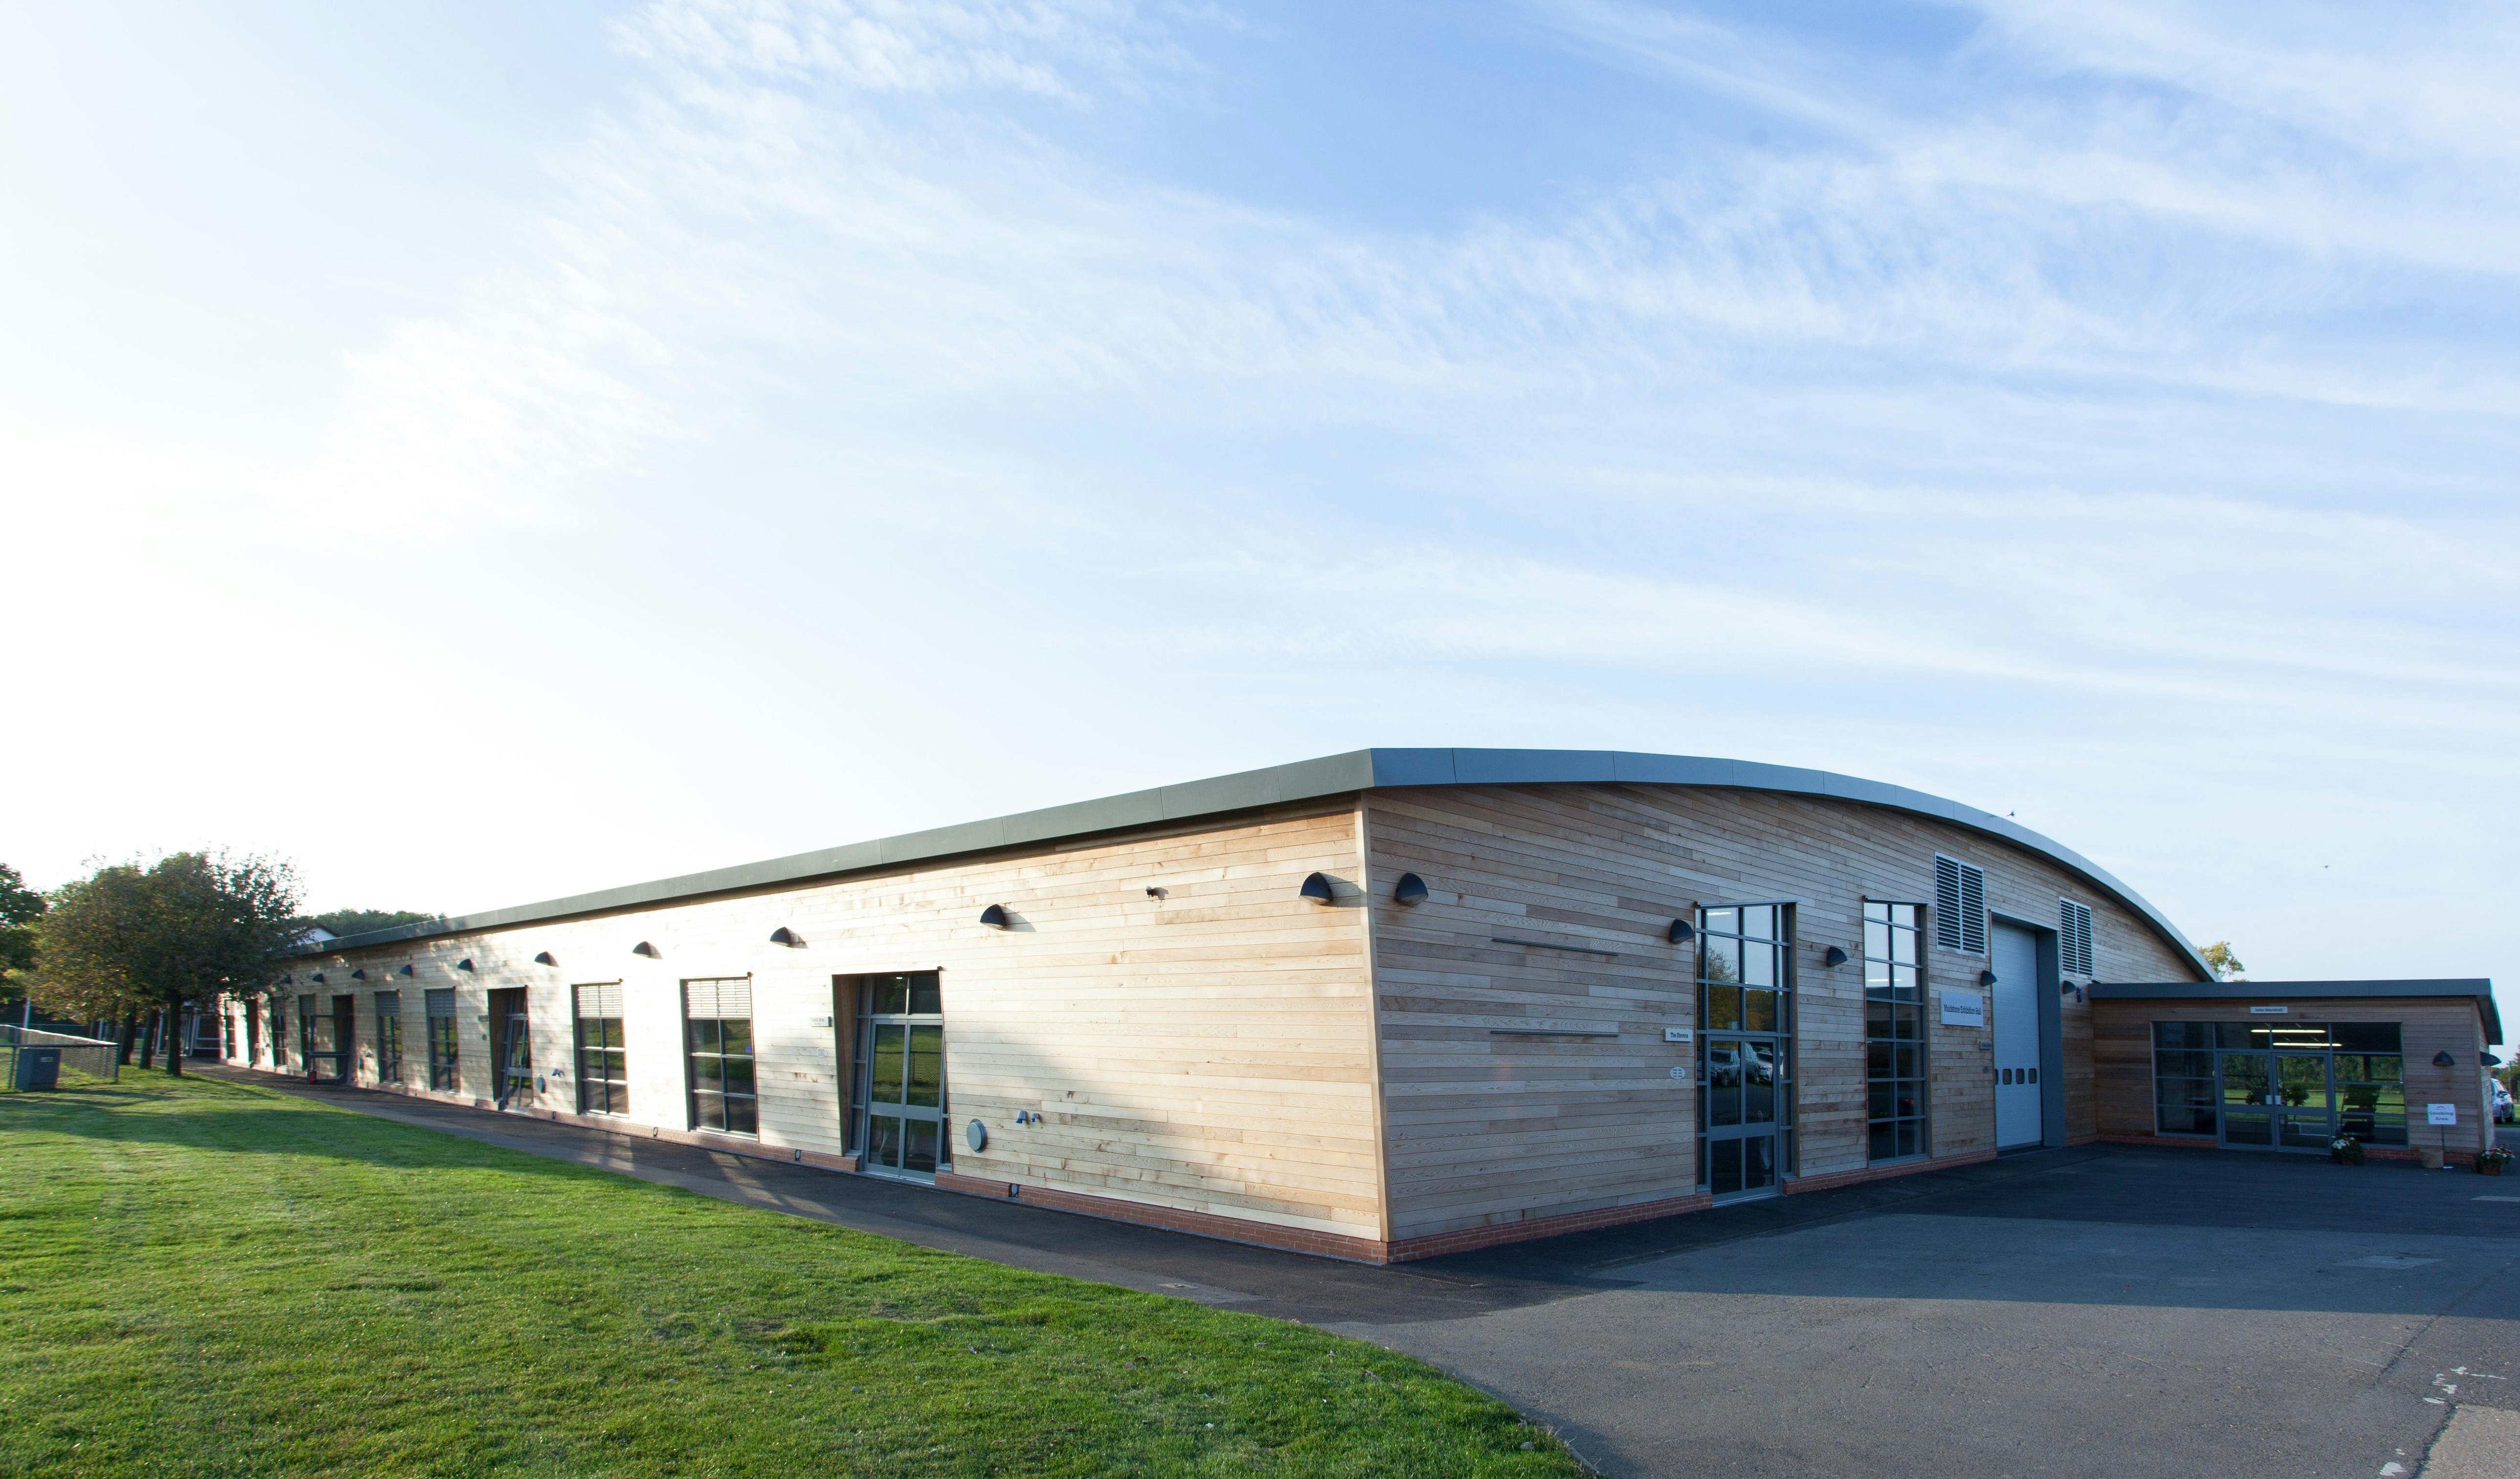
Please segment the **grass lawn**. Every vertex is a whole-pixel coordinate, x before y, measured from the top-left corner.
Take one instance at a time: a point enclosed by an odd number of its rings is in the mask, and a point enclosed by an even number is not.
[[[1572,1475],[1584,1470],[1562,1448],[1502,1404],[1402,1356],[1290,1323],[971,1260],[358,1115],[260,1088],[129,1069],[120,1084],[0,1098],[0,1475],[1008,1474]]]

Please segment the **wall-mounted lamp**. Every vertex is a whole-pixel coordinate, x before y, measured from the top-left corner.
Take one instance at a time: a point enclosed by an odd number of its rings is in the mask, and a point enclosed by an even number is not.
[[[1998,977],[1992,969],[1981,969],[1978,979],[1980,986],[1991,987],[1998,983]]]
[[[364,968],[356,968],[351,973],[351,978],[355,980],[362,980],[366,979],[366,973]]]
[[[1696,931],[1691,921],[1684,918],[1677,918],[1672,920],[1667,935],[1668,940],[1675,944],[1687,943],[1695,937]]]
[[[412,964],[407,963],[400,966],[396,973],[405,976],[411,976],[415,974]],[[470,969],[470,964],[467,960],[459,968]]]
[[[1425,900],[1428,895],[1428,888],[1420,876],[1413,873],[1404,873],[1397,881],[1393,895],[1395,903],[1405,906],[1414,906]]]
[[[2502,1060],[2497,1055],[2490,1053],[2479,1053],[2480,1065],[2489,1068],[2499,1066]]]
[[[325,974],[321,972],[313,973],[310,979],[314,983],[323,983],[327,980]]]
[[[991,904],[985,908],[979,918],[979,921],[986,926],[1003,930],[1011,927],[1011,919],[1003,905]]]
[[[774,930],[769,939],[773,943],[800,949],[805,943],[803,939],[787,926],[783,925]]]
[[[2060,996],[2070,996],[2078,1002],[2085,1000],[2082,988],[2069,980],[2060,983]]]
[[[292,977],[288,974],[284,974],[281,984],[288,985],[292,983]]]
[[[1335,901],[1330,883],[1326,874],[1316,872],[1306,875],[1299,890],[1299,896],[1322,905],[1329,905]]]
[[[1826,950],[1823,957],[1823,965],[1832,967],[1844,964],[1849,959],[1848,953],[1840,947],[1831,944]]]
[[[456,964],[455,968],[461,971],[472,972],[475,970],[474,964],[471,958],[462,958]]]
[[[1149,886],[1145,889],[1146,896],[1161,900],[1167,896],[1167,889],[1160,886]]]
[[[2448,1050],[2437,1052],[2432,1060],[2433,1064],[2440,1067],[2450,1067],[2454,1066],[2455,1060]]]
[[[644,940],[633,946],[632,954],[652,959],[660,959],[660,952],[651,943]]]
[[[547,950],[536,954],[533,958],[533,964],[557,966],[557,961],[553,954]]]

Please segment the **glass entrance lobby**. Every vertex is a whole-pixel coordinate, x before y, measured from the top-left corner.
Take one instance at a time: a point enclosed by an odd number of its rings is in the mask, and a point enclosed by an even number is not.
[[[2153,1026],[2156,1129],[2159,1134],[2209,1138],[2230,1147],[2326,1151],[2332,1138],[2345,1134],[2366,1144],[2404,1146],[2408,1142],[2400,1023],[2226,1022],[2155,1022]]]

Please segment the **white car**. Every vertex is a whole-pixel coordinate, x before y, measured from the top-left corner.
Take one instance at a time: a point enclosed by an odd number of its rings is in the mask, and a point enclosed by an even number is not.
[[[2492,1083],[2493,1100],[2493,1116],[2498,1123],[2513,1122],[2515,1113],[2513,1095],[2509,1089],[2498,1080]]]

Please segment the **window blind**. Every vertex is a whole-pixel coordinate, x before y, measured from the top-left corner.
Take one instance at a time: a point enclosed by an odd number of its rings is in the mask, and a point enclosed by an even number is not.
[[[582,984],[575,986],[577,1015],[581,1018],[619,1018],[624,1015],[622,983],[617,982]]]
[[[749,1019],[752,1015],[751,985],[750,976],[727,978],[687,980],[685,984],[687,1017],[693,1019]]]
[[[456,1015],[456,992],[451,989],[430,989],[426,992],[426,1014],[430,1017],[452,1017]]]

